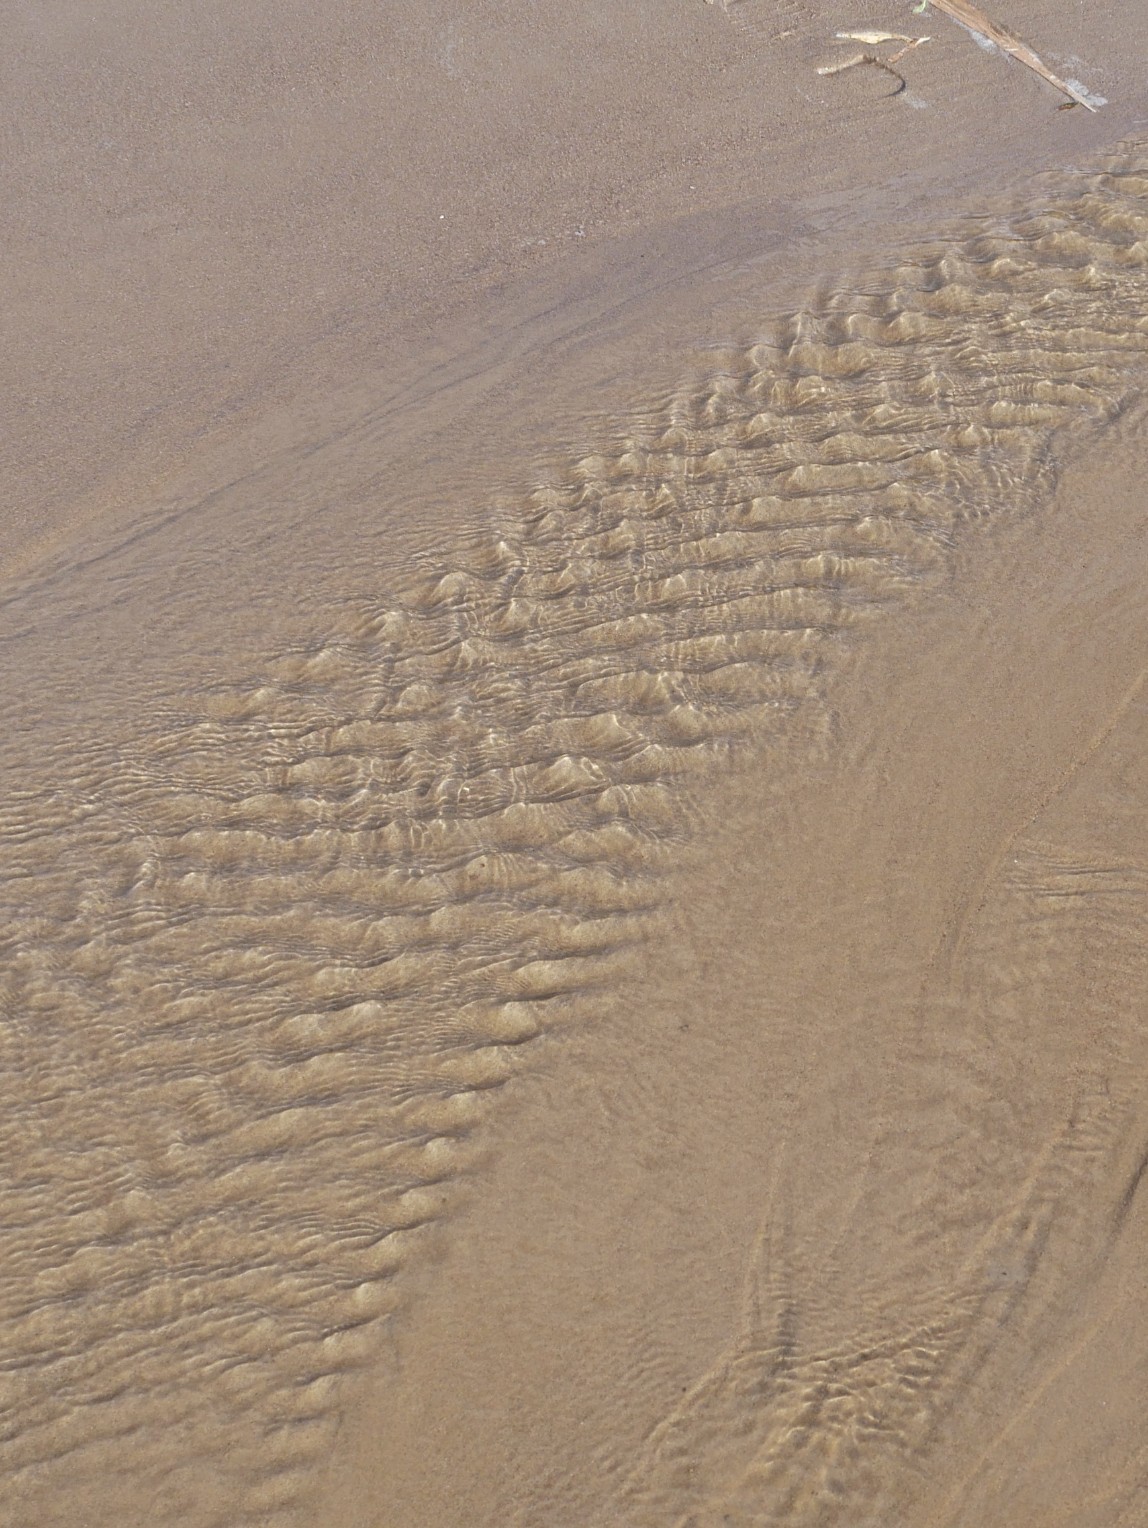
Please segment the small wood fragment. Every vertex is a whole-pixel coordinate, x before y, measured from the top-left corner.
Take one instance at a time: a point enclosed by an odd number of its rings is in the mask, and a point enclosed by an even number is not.
[[[871,47],[886,42],[892,41],[916,44],[930,40],[926,38],[912,37],[905,34],[899,34],[881,30],[862,30],[858,31],[840,31],[834,34],[837,40],[849,40],[863,43]]]

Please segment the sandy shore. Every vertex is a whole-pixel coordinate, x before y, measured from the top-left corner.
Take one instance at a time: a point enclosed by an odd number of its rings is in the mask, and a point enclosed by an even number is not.
[[[1138,110],[1143,19],[1134,0],[1101,8],[1012,0],[1007,21],[1051,61],[1112,100],[1107,114],[1055,113],[1056,95],[1028,73],[986,55],[941,15],[920,26],[893,0],[862,11],[842,0],[815,9],[799,0],[742,0],[729,6],[629,0],[538,6],[483,0],[462,10],[446,2],[414,6],[150,5],[106,3],[14,18],[4,61],[7,143],[2,232],[9,270],[4,371],[6,557],[98,511],[134,516],[174,468],[220,437],[240,436],[281,399],[306,410],[336,384],[365,380],[382,389],[402,361],[458,346],[492,296],[529,272],[561,270],[561,287],[577,286],[580,262],[624,233],[672,231],[678,222],[749,204],[770,206],[794,224],[805,201],[836,192],[858,204],[897,181],[905,184],[892,224],[915,193],[950,199],[959,185],[997,187],[1025,168],[1047,169],[1118,138]],[[863,24],[936,37],[907,64],[910,90],[887,101],[894,81],[872,69],[819,79],[815,66],[843,56],[833,33]]]
[[[443,1525],[1016,1524],[1132,1528],[1144,1486],[1145,892],[1148,870],[1144,431],[1148,185],[1141,8],[1011,0],[990,13],[1110,103],[1093,117],[931,10],[779,0],[175,8],[104,3],[15,19],[5,58],[6,316],[0,618],[7,728],[2,816],[7,1183],[2,1214],[3,1466],[23,1523]],[[899,67],[817,75],[860,27],[929,37]]]

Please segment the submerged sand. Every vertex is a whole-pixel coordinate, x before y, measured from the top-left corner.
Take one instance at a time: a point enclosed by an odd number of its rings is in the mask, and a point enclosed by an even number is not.
[[[0,1216],[5,1488],[20,1523],[533,1524],[1136,1524],[1144,1483],[1145,900],[1148,872],[1144,427],[1148,149],[1138,134],[1145,20],[1131,3],[1096,14],[1031,0],[992,13],[1113,104],[1092,118],[932,13],[900,94],[878,69],[819,78],[838,28],[919,29],[909,7],[774,2],[511,6],[81,8],[14,24],[5,238],[12,257],[3,558],[5,1206]]]

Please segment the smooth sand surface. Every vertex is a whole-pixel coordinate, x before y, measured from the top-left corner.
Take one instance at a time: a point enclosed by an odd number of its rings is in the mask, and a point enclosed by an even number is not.
[[[5,40],[3,483],[0,582],[3,1187],[0,1191],[0,1514],[17,1523],[393,1528],[771,1525],[1132,1528],[1143,1522],[1148,1031],[1148,621],[1145,379],[1148,375],[1148,20],[1140,5],[1001,0],[989,13],[1110,103],[1091,116],[933,11],[786,0],[147,6],[106,1],[15,13]],[[870,67],[819,77],[861,26],[930,37],[892,76]]]

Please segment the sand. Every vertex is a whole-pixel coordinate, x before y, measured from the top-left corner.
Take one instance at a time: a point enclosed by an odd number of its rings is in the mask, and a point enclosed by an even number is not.
[[[2,585],[5,1174],[0,1294],[4,1489],[20,1524],[547,1525],[1136,1525],[1143,1487],[1146,892],[1145,424],[1147,187],[1141,8],[1010,0],[990,13],[1110,103],[1093,117],[933,12],[768,0],[393,7],[103,4],[15,17],[5,53],[5,327]],[[876,68],[817,76],[858,26],[933,36],[903,62],[906,90]]]

